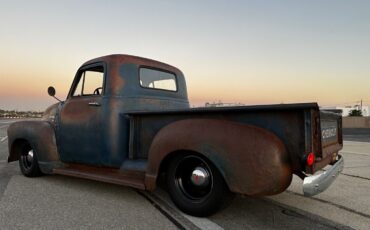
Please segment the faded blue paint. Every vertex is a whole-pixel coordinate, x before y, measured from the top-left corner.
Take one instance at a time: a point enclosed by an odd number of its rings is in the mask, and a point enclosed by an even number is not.
[[[155,65],[120,62],[115,58],[121,55],[113,55],[104,57],[85,63],[80,69],[95,63],[102,63],[105,67],[103,96],[86,96],[78,98],[71,96],[73,92],[71,91],[60,112],[58,143],[62,162],[72,162],[113,167],[120,167],[128,156],[129,148],[129,119],[125,114],[135,111],[164,111],[170,109],[189,109],[189,103],[187,98],[186,85],[184,77],[180,70],[173,68],[177,78],[178,91],[174,92],[144,88],[140,87],[139,76],[139,68],[142,66],[147,66],[161,70],[161,65]],[[71,89],[77,84],[79,75],[77,73]],[[101,106],[89,106],[88,102],[97,102]],[[140,59],[133,56],[131,60]],[[71,106],[73,107],[71,111],[68,111]]]

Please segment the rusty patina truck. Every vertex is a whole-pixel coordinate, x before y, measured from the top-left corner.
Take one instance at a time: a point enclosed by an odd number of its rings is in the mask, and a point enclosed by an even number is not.
[[[291,183],[293,173],[303,179],[304,194],[310,196],[320,193],[328,187],[343,168],[343,158],[337,153],[342,147],[342,123],[340,115],[321,111],[316,103],[204,108],[190,108],[184,76],[180,70],[172,66],[153,60],[127,55],[110,55],[91,60],[85,63],[78,69],[66,99],[49,107],[45,112],[41,120],[20,121],[12,124],[8,130],[9,154],[8,162],[19,160],[20,169],[26,177],[35,177],[44,174],[59,174],[89,179],[133,187],[137,189],[152,191],[156,188],[159,178],[165,178],[165,186],[173,201],[182,211],[195,216],[206,216],[215,212],[225,205],[233,194],[241,194],[249,196],[262,196],[282,193]],[[55,98],[55,88],[49,86],[48,93]],[[324,171],[318,171],[327,165],[331,165]]]

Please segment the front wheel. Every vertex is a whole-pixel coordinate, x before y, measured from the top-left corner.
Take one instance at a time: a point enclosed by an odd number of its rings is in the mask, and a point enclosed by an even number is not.
[[[35,151],[31,146],[29,143],[24,142],[21,147],[20,149],[19,164],[22,174],[27,177],[35,177],[40,176],[43,174],[40,170],[37,157]]]
[[[177,156],[172,160],[167,172],[167,187],[170,195],[173,201],[179,209],[188,214],[196,216],[208,216],[214,213],[227,204],[233,196],[229,190],[222,176],[217,169],[211,162],[204,158],[195,154],[182,154]]]

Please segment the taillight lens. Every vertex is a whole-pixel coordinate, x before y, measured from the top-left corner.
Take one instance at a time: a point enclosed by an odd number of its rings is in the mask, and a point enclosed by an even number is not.
[[[312,166],[313,165],[315,161],[315,157],[314,153],[309,153],[307,156],[306,160],[306,164],[309,166]]]

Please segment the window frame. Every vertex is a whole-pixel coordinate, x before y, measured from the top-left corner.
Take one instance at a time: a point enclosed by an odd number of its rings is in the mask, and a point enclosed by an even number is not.
[[[141,64],[138,68],[138,83],[140,87],[140,88],[152,90],[156,90],[168,92],[177,93],[179,89],[178,84],[178,79],[176,73],[172,72],[168,70],[163,69],[150,66],[142,65]],[[148,69],[149,69],[158,71],[168,73],[174,75],[175,84],[176,88],[176,90],[172,90],[157,88],[153,88],[142,86],[141,82],[140,84],[141,77],[140,73],[140,69],[143,69],[141,68]]]
[[[75,77],[72,83],[67,99],[73,98],[77,98],[96,97],[101,97],[105,95],[106,83],[106,78],[107,72],[106,63],[104,62],[99,62],[95,63],[89,64],[83,66],[79,68],[75,75]],[[94,68],[97,67],[103,67],[103,78],[102,91],[100,95],[88,94],[84,95],[76,96],[73,95],[77,88],[79,82],[84,72],[89,70],[90,69]]]

